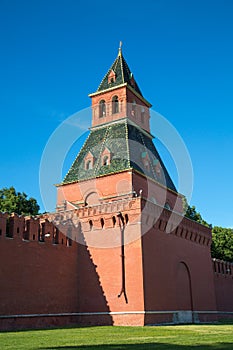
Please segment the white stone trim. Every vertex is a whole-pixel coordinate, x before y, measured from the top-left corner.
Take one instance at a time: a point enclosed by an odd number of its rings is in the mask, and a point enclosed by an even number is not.
[[[123,315],[142,314],[142,315],[149,314],[172,314],[185,311],[186,312],[191,312],[195,314],[226,314],[233,315],[233,310],[232,312],[226,311],[213,311],[215,310],[206,311],[200,310],[202,311],[182,310],[167,310],[165,311],[123,311],[101,312],[88,312],[66,313],[60,313],[38,314],[24,314],[4,315],[0,315],[0,319],[11,318],[21,318],[46,317],[77,316],[85,316],[106,315]]]

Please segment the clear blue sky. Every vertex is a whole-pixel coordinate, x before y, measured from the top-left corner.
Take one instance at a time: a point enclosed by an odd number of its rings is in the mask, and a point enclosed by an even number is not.
[[[191,204],[194,204],[208,222],[225,227],[233,227],[233,61],[233,0],[145,0],[140,2],[129,0],[108,1],[48,0],[0,0],[0,86],[1,128],[0,145],[1,149],[0,176],[0,187],[15,186],[18,191],[23,191],[37,199],[43,211],[40,195],[38,178],[41,155],[50,135],[62,121],[72,114],[90,105],[88,94],[95,91],[104,75],[117,55],[119,41],[123,40],[123,49],[124,55],[146,99],[152,103],[154,109],[167,118],[176,128],[185,142],[191,156],[194,172],[194,189]]]

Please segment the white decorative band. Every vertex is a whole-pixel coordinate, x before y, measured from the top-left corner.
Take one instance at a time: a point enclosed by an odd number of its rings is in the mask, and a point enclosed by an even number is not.
[[[202,311],[182,310],[174,310],[172,311],[133,311],[105,312],[89,312],[67,313],[60,313],[38,314],[24,314],[4,315],[0,315],[0,319],[9,318],[23,318],[44,317],[56,317],[77,316],[86,316],[107,315],[125,315],[140,314],[144,315],[145,314],[173,314],[181,312],[191,312],[194,314],[213,314],[220,315],[224,314],[228,315],[233,315],[233,312],[225,311],[213,311],[215,310],[206,311],[200,310]]]

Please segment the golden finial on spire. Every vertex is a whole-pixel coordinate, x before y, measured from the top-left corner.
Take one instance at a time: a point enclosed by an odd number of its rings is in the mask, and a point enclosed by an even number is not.
[[[122,51],[122,41],[120,41],[119,46],[119,55],[121,55]]]

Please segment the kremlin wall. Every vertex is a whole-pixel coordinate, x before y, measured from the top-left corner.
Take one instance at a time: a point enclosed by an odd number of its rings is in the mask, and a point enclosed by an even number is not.
[[[5,330],[76,325],[144,325],[212,322],[220,319],[233,318],[233,264],[211,258],[211,229],[183,216],[183,195],[178,192],[153,142],[153,137],[150,131],[150,104],[144,97],[120,49],[116,59],[102,80],[96,92],[89,95],[92,100],[92,124],[89,135],[62,182],[57,185],[57,203],[55,212],[32,217],[0,212],[0,329]]]

